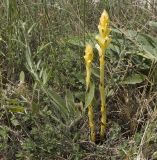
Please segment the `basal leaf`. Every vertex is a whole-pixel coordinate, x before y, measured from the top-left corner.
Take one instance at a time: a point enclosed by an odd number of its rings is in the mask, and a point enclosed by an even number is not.
[[[141,74],[134,73],[130,75],[124,79],[125,80],[120,83],[122,84],[137,84],[143,82],[146,78],[146,76],[142,74]]]
[[[90,83],[89,89],[86,93],[85,100],[85,108],[89,106],[91,103],[94,97],[95,89],[95,84],[94,83]]]
[[[65,96],[66,101],[66,105],[69,112],[73,112],[74,113],[75,112],[75,108],[74,97],[71,91],[69,90],[67,90],[66,93],[66,98]]]

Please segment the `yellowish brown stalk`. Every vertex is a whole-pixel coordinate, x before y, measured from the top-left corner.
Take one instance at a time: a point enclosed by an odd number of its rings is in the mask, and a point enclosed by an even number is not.
[[[94,137],[96,137],[95,133],[95,129],[94,118],[93,106],[91,105],[89,105],[88,108],[88,115],[89,121],[90,135],[90,140],[93,142],[95,142],[96,138]]]
[[[104,74],[105,62],[103,54],[102,55],[101,57],[100,55],[100,82],[99,87],[101,102],[101,123],[100,134],[100,138],[103,139],[105,134],[106,126],[106,111],[105,96],[105,92],[104,87],[105,89],[104,82]]]
[[[93,58],[93,49],[91,45],[89,44],[86,45],[84,60],[85,58],[86,70],[86,91],[88,92],[90,84],[91,72],[91,65]],[[92,103],[88,106],[88,117],[89,121],[90,135],[90,140],[93,142],[95,142],[95,128],[94,119],[94,115]]]
[[[99,53],[100,69],[100,82],[99,87],[101,102],[101,116],[100,133],[100,138],[103,139],[105,135],[106,127],[106,121],[107,117],[106,106],[105,89],[105,85],[104,81],[105,75],[105,51],[109,44],[111,40],[110,36],[109,36],[111,29],[109,27],[109,17],[105,9],[100,18],[100,21],[98,27],[99,31],[99,35],[96,36],[96,39],[98,43],[97,48]]]

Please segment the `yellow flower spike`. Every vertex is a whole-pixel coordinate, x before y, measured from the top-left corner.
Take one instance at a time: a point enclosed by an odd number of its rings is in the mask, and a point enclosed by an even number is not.
[[[87,91],[90,83],[91,69],[91,63],[93,59],[93,49],[91,45],[89,44],[87,44],[85,50],[85,56],[84,57],[86,65],[86,89]]]
[[[85,50],[85,56],[84,56],[86,67],[86,91],[88,91],[89,86],[90,82],[91,72],[91,65],[93,58],[93,49],[91,45],[89,44],[87,44]],[[90,136],[90,140],[93,142],[95,142],[95,128],[94,119],[94,115],[92,103],[88,106],[88,116],[89,120]]]
[[[105,9],[101,15],[99,25],[104,26],[107,24],[108,26],[109,22],[109,16],[106,10]]]
[[[109,29],[108,26],[104,27],[100,26],[98,26],[99,34],[102,38],[104,38],[108,36],[109,36],[109,35],[111,31],[110,27]]]
[[[107,10],[104,10],[100,18],[100,21],[98,27],[100,36],[104,38],[109,35],[110,31],[111,31],[109,27],[108,28],[109,24],[109,17],[107,12],[105,11]]]
[[[93,58],[93,49],[91,45],[90,44],[86,44],[85,53],[84,60],[85,58],[86,63],[88,63],[92,62]]]

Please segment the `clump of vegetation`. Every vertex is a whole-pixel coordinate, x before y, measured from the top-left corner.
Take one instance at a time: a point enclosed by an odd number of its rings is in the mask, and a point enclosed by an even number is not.
[[[156,114],[156,102],[157,88],[156,67],[157,59],[156,52],[157,48],[156,27],[156,8],[154,4],[145,3],[137,0],[125,0],[117,2],[113,0],[101,0],[97,3],[89,0],[78,0],[80,1],[68,0],[63,1],[57,0],[53,1],[47,0],[40,1],[30,0],[16,1],[18,0],[0,0],[0,56],[1,60],[0,67],[0,159],[14,160],[15,159],[81,159],[142,159],[157,159],[156,147],[157,139],[156,125],[157,121]],[[99,22],[99,36],[95,39],[98,20],[104,8],[110,16],[110,24],[112,40],[106,50],[101,46],[101,42],[107,35],[110,40],[108,21],[105,26],[104,23]],[[85,80],[84,47],[87,41],[92,47],[87,46],[86,52],[95,53],[90,69],[87,84]],[[99,57],[95,54],[104,56],[101,60],[105,59],[105,64],[99,62]],[[103,113],[105,107],[108,106],[104,115],[100,111],[101,105]],[[91,118],[90,133],[89,128],[88,115]],[[104,79],[104,87],[98,87]],[[102,32],[103,26],[106,30],[106,36]],[[101,133],[101,143],[96,143],[99,139]],[[103,96],[105,92],[105,96],[100,97],[100,91]],[[100,53],[105,51],[105,54]]]

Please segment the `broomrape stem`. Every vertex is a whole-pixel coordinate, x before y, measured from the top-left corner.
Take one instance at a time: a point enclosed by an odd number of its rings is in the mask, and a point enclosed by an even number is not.
[[[105,85],[104,81],[105,75],[104,73],[105,69],[105,51],[109,44],[111,40],[110,36],[109,36],[111,29],[109,27],[109,18],[108,13],[104,10],[100,18],[99,25],[98,24],[99,33],[100,34],[96,36],[97,43],[98,41],[97,47],[99,55],[100,67],[100,80],[99,87],[101,102],[101,112],[100,129],[100,137],[102,141],[105,135],[106,127],[107,112],[106,109],[106,104],[105,89]]]
[[[105,134],[106,124],[106,111],[105,96],[105,91],[104,87],[105,89],[104,82],[104,77],[105,73],[104,75],[105,63],[104,56],[103,53],[100,57],[100,82],[99,87],[101,102],[101,119],[100,138],[103,139]]]
[[[89,44],[86,45],[84,60],[85,58],[86,70],[86,92],[88,92],[90,88],[89,89],[90,85],[91,71],[91,65],[93,58],[93,49],[91,45]],[[88,107],[88,118],[89,122],[90,134],[90,140],[93,142],[95,142],[95,129],[94,118],[94,114],[93,110],[92,101],[91,103]]]
[[[95,142],[96,138],[95,140],[95,130],[94,117],[93,107],[94,106],[90,105],[88,107],[88,115],[89,121],[90,135],[90,140],[93,142]]]

